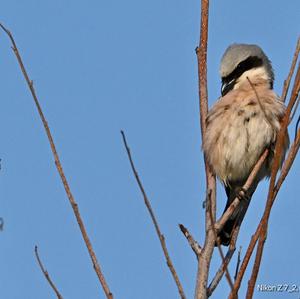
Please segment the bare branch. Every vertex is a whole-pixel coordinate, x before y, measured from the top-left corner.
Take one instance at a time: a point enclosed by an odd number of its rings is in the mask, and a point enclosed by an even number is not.
[[[300,99],[300,95],[298,95],[298,97],[292,113],[292,115],[290,119],[290,123],[291,123],[297,111],[299,105]],[[296,125],[296,133],[297,131],[297,123]],[[298,123],[298,120],[297,121]]]
[[[238,252],[237,261],[235,274],[234,278],[235,280],[237,279],[237,275],[238,273],[241,260],[241,251],[242,247],[240,245],[240,248]]]
[[[200,40],[199,45],[196,49],[197,58],[198,66],[198,74],[199,82],[198,80],[199,94],[200,121],[201,128],[202,140],[206,129],[206,119],[208,112],[208,103],[207,80],[207,52],[208,30],[208,24],[209,4],[209,0],[201,0],[201,13],[200,36]]]
[[[259,240],[256,252],[256,254],[252,271],[251,277],[249,281],[248,282],[248,287],[246,295],[246,299],[251,299],[253,296],[254,289],[258,273],[260,266],[262,256],[263,252],[264,245],[266,238],[266,234],[264,231],[263,227],[262,225],[260,232]],[[263,234],[262,236],[260,235]]]
[[[288,91],[293,74],[295,69],[299,54],[300,50],[300,38],[298,38],[298,39],[292,62],[289,73],[287,78],[284,82],[282,94],[281,98],[283,102],[285,102]]]
[[[208,112],[207,74],[207,52],[208,28],[209,0],[201,0],[201,10],[200,33],[200,38],[199,45],[196,49],[198,69],[199,102],[200,112],[200,119],[202,138],[202,140],[205,133],[206,127],[206,120]],[[209,268],[214,248],[214,233],[210,228],[212,224],[210,218],[210,213],[208,208],[208,204],[206,204],[205,220],[206,226],[206,232],[205,243],[198,261],[198,269],[196,279],[195,299],[207,299],[207,289]],[[211,170],[204,156],[206,179],[206,190],[207,196],[210,195],[211,201],[211,207],[213,214],[213,219],[215,219],[216,209],[216,181],[215,176]]]
[[[52,281],[49,274],[45,268],[44,267],[39,256],[38,249],[37,245],[36,247],[35,245],[35,255],[40,268],[46,279],[51,287],[55,293],[58,299],[63,299],[62,295],[59,292],[55,285]]]
[[[300,61],[298,64],[297,72],[294,80],[294,84],[293,86],[291,95],[290,100],[288,105],[287,110],[291,110],[289,112],[289,117],[290,115],[292,110],[299,95],[300,87]]]
[[[25,79],[32,95],[35,104],[47,135],[55,162],[56,167],[58,172],[60,176],[64,187],[78,224],[83,238],[89,253],[91,259],[93,264],[93,267],[96,273],[104,291],[107,298],[112,299],[113,296],[109,288],[101,269],[86,230],[76,202],[71,192],[68,182],[66,178],[58,155],[53,139],[50,129],[41,107],[34,88],[33,82],[29,77],[24,65],[18,49],[16,45],[15,41],[11,33],[7,28],[0,24],[0,26],[2,29],[8,36],[12,44],[12,50],[13,50]]]
[[[201,255],[201,247],[198,243],[193,237],[188,230],[183,224],[179,224],[179,227],[181,231],[187,240],[195,254],[198,260],[200,253]]]
[[[165,240],[164,236],[161,232],[159,225],[157,221],[149,200],[147,196],[134,164],[129,147],[126,140],[126,136],[122,130],[121,133],[123,141],[128,157],[131,167],[140,190],[143,196],[145,204],[149,213],[159,239],[168,266],[170,270],[178,289],[181,299],[185,299],[186,297],[184,293],[183,288],[181,284],[178,276],[172,262],[167,249]]]

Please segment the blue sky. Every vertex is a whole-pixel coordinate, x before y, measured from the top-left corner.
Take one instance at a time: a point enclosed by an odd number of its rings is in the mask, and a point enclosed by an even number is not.
[[[2,0],[1,5],[1,21],[13,32],[49,123],[65,170],[102,268],[115,298],[146,299],[172,299],[178,297],[176,288],[165,262],[157,237],[131,172],[121,139],[120,128],[125,131],[137,167],[166,239],[171,256],[189,299],[193,297],[197,264],[194,256],[178,228],[178,223],[184,223],[199,241],[203,243],[204,225],[202,203],[205,192],[205,184],[199,125],[196,57],[194,51],[199,39],[199,1],[158,0],[148,1],[72,1]],[[1,148],[0,197],[0,214],[5,220],[4,231],[0,233],[1,250],[0,261],[0,298],[11,299],[55,298],[41,273],[34,257],[34,246],[38,244],[41,258],[64,298],[81,299],[104,298],[55,167],[43,128],[6,36],[0,33],[1,116],[0,121]],[[299,31],[299,2],[295,0],[283,5],[280,1],[256,1],[211,1],[210,13],[208,72],[210,106],[220,94],[219,61],[226,47],[233,42],[255,43],[260,45],[272,61],[276,76],[275,90],[281,94],[282,83],[288,72]],[[257,282],[272,284],[300,284],[299,257],[300,210],[299,157],[279,194],[273,210],[261,269]],[[244,222],[238,242],[244,252],[264,207],[268,183],[263,182],[256,192]],[[267,293],[255,292],[254,298],[299,298],[299,294]],[[223,298],[229,289],[225,279],[212,298]],[[223,211],[225,195],[220,186],[218,190],[218,211]],[[211,269],[218,267],[221,259],[216,251]],[[246,279],[240,293],[242,298],[247,284]]]

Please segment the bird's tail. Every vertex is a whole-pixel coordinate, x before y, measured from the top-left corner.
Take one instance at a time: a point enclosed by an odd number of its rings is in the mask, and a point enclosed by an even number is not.
[[[253,186],[250,191],[249,189],[245,198],[242,198],[239,204],[236,209],[231,216],[227,221],[218,235],[220,244],[227,246],[229,245],[232,237],[233,231],[234,228],[240,226],[243,220],[249,205],[251,197],[257,186]],[[234,185],[230,185],[232,186],[226,186],[225,188],[228,199],[227,200],[226,206],[223,213],[224,214],[227,209],[231,204],[237,196],[239,191],[240,191],[240,187],[234,187]]]

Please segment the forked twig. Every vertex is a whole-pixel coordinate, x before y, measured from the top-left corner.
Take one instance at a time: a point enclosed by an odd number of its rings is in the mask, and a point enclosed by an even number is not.
[[[225,264],[222,262],[219,268],[211,282],[207,290],[207,295],[208,297],[211,296],[211,295],[218,285],[222,278],[226,268],[229,264],[234,253],[236,249],[236,244],[237,238],[240,228],[240,226],[235,226],[233,230],[232,236],[231,239],[228,250],[225,257]]]
[[[159,225],[157,221],[150,202],[145,191],[134,164],[129,147],[126,140],[126,136],[122,130],[121,133],[123,141],[127,154],[130,164],[132,170],[140,190],[143,196],[145,204],[149,213],[159,239],[168,266],[170,270],[178,289],[181,298],[184,299],[186,298],[183,288],[180,282],[179,278],[175,269],[172,262],[167,249],[165,240],[164,236],[161,232]]]
[[[223,250],[222,250],[220,242],[218,238],[217,233],[215,226],[215,222],[213,218],[213,213],[211,208],[211,204],[210,195],[208,195],[209,197],[207,203],[209,206],[210,217],[211,225],[211,229],[213,230],[215,241],[217,244],[217,245],[221,259],[222,259],[222,264],[225,271],[225,275],[229,285],[232,290],[233,288],[233,284],[232,279],[228,270],[226,258],[224,256]]]
[[[19,65],[32,95],[35,104],[47,135],[55,162],[56,167],[58,172],[60,176],[64,187],[78,224],[83,238],[89,253],[91,259],[93,264],[93,267],[98,277],[100,283],[108,299],[113,299],[113,295],[110,291],[109,287],[102,272],[96,256],[86,230],[76,202],[71,192],[68,182],[66,178],[58,155],[51,132],[41,107],[34,88],[33,82],[29,77],[24,65],[20,54],[12,34],[7,28],[0,24],[0,26],[4,32],[8,35],[12,45],[12,49],[17,59]]]
[[[62,295],[60,293],[50,277],[49,273],[48,272],[44,267],[39,256],[38,249],[37,245],[36,247],[35,245],[35,255],[40,268],[46,279],[51,287],[55,293],[58,299],[63,299]]]
[[[219,268],[211,282],[207,290],[207,296],[210,297],[218,285],[222,278],[226,268],[227,268],[230,261],[235,251],[235,248],[229,248],[225,257],[225,263],[223,260]]]

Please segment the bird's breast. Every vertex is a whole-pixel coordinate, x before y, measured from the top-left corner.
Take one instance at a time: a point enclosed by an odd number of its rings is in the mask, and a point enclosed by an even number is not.
[[[238,101],[234,99],[230,102],[227,97],[225,102],[220,101],[210,110],[207,120],[207,128],[203,143],[203,148],[206,156],[210,164],[218,177],[224,182],[233,181],[241,181],[246,180],[255,164],[265,148],[275,142],[277,132],[280,127],[279,116],[283,113],[284,109],[283,105],[276,100],[272,99],[272,102],[266,101],[263,108],[254,97],[242,101]],[[269,174],[266,168],[262,174],[262,177]]]

